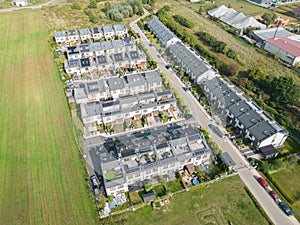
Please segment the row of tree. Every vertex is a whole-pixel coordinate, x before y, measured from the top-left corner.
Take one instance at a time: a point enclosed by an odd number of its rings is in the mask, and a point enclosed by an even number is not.
[[[249,77],[255,84],[259,86],[267,93],[271,96],[271,100],[272,100],[277,103],[283,103],[292,105],[293,104],[299,99],[300,95],[300,87],[299,85],[295,83],[294,78],[290,77],[281,76],[277,78],[277,77],[274,78],[266,73],[263,69],[259,68],[256,68],[249,71]]]
[[[208,45],[212,47],[214,50],[215,51],[224,54],[230,58],[235,59],[237,59],[237,55],[235,51],[228,47],[228,46],[225,42],[221,41],[220,41],[216,38],[208,33],[207,33],[203,31],[198,31],[200,32],[197,32],[198,37],[204,42]]]
[[[183,26],[184,26],[191,29],[196,25],[191,21],[180,15],[174,15],[173,17],[175,20],[177,22]]]

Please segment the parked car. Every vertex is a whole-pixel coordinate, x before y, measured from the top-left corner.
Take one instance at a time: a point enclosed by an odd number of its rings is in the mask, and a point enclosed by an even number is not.
[[[261,177],[260,176],[257,180],[260,184],[263,188],[264,186],[264,189],[268,189],[269,187],[268,183]]]
[[[283,210],[286,215],[291,216],[293,215],[292,211],[290,209],[285,203],[281,202],[278,203],[278,204],[281,209]]]
[[[278,202],[279,200],[279,198],[276,192],[272,190],[269,192],[270,196],[274,199],[274,201]]]
[[[96,201],[98,201],[99,191],[97,187],[93,189],[94,196]]]
[[[93,175],[90,177],[92,184],[93,188],[97,187],[98,185],[97,179],[95,175]]]

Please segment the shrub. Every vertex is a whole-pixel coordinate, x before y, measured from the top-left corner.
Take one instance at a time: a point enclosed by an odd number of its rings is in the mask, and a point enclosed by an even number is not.
[[[81,10],[81,6],[76,2],[72,4],[71,8],[75,10]]]
[[[175,21],[184,26],[188,28],[192,28],[196,25],[191,21],[190,21],[184,17],[180,15],[175,15],[173,16],[175,20]]]

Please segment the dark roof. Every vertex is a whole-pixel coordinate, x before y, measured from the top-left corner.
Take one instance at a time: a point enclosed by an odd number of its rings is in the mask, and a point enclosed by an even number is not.
[[[267,159],[268,158],[276,156],[278,153],[277,149],[273,146],[272,145],[268,145],[268,146],[261,147],[260,150],[265,158]]]
[[[259,122],[263,120],[263,119],[260,114],[253,110],[250,110],[240,116],[239,118],[238,116],[238,120],[243,124],[246,129],[248,129]]]
[[[236,164],[232,159],[227,152],[225,152],[220,155],[220,156],[225,164],[229,167],[231,166],[235,166]]]
[[[121,53],[116,53],[118,54],[113,54],[113,57],[114,61],[118,62],[123,61],[123,57]]]
[[[249,105],[243,100],[244,101],[240,101],[232,105],[228,108],[230,113],[236,118],[240,116],[245,113],[251,109]]]
[[[273,126],[272,126],[266,121],[264,120],[260,122],[255,124],[255,125],[249,128],[249,132],[255,137],[256,141],[260,141],[264,140],[269,137],[276,133],[276,131]]]
[[[139,54],[138,51],[133,51],[129,52],[129,54],[131,59],[135,59],[139,58]]]
[[[101,28],[97,27],[93,27],[95,28],[92,28],[92,32],[93,34],[97,34],[102,33],[102,32]]]
[[[71,55],[72,54],[79,54],[79,48],[76,46],[68,46],[67,49],[67,53]]]
[[[104,55],[99,55],[101,56],[97,56],[97,60],[98,64],[106,64],[107,62],[107,57]]]
[[[119,105],[120,104],[118,100],[114,100],[110,101],[102,102],[101,104],[103,108],[108,107],[115,105]]]
[[[177,36],[171,31],[160,21],[156,18],[152,18],[148,23],[148,26],[151,31],[157,36],[159,40],[163,45],[167,45],[167,42],[173,38]]]
[[[123,78],[115,77],[117,78],[112,78],[107,80],[107,82],[109,86],[112,91],[115,90],[123,89],[125,86],[125,82]]]
[[[89,44],[81,44],[79,47],[81,52],[89,52],[90,50]]]
[[[85,59],[80,59],[81,67],[89,67],[90,65],[90,60],[87,58],[83,58]]]
[[[197,77],[209,70],[208,66],[202,59],[198,57],[193,53],[192,54],[191,50],[184,45],[179,41],[169,47],[173,56],[175,56],[181,60],[181,61],[184,65],[186,67],[190,70],[190,73],[193,73],[194,76]]]
[[[78,35],[77,30],[68,30],[67,33],[68,36],[77,35],[77,33]]]
[[[139,74],[135,74],[133,75],[129,75],[125,77],[125,78],[130,86],[133,87],[144,85],[146,84],[146,82],[144,78],[144,77]]]
[[[137,154],[135,153],[135,149],[128,149],[126,150],[122,150],[121,153],[122,157],[126,157]]]
[[[152,84],[153,83],[158,83],[162,82],[162,79],[158,70],[154,70],[156,71],[151,71],[144,73],[141,74],[144,76],[148,83]]]
[[[222,104],[224,104],[224,105],[226,109],[232,105],[240,101],[241,100],[235,93],[231,92],[229,93],[226,95],[225,95],[219,99]]]
[[[156,196],[153,190],[148,193],[143,195],[142,196],[142,197],[145,203],[146,202],[152,200],[153,200],[157,197]]]

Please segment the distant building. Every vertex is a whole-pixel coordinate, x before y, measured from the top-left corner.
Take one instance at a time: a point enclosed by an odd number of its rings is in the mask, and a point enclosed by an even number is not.
[[[28,1],[26,0],[13,0],[13,5],[18,6],[26,6],[28,3]]]
[[[270,38],[266,40],[266,42],[263,49],[273,54],[279,54],[280,59],[285,62],[293,66],[300,63],[300,42],[290,39],[292,38],[284,37],[278,37],[274,38]]]
[[[267,26],[259,22],[254,18],[250,16],[244,15],[243,13],[239,12],[232,8],[228,8],[224,5],[221,5],[221,6],[212,10],[208,11],[208,15],[211,17],[215,18],[219,18],[222,22],[234,28],[242,30],[247,28],[248,27],[253,27],[263,29],[267,28],[265,27]]]
[[[276,34],[276,37],[288,37],[294,35],[294,34],[288,31],[282,27],[273,27],[275,28],[271,28],[259,30],[254,30],[249,33],[248,36],[253,39],[257,41],[258,42],[263,42],[270,38],[274,38]]]

